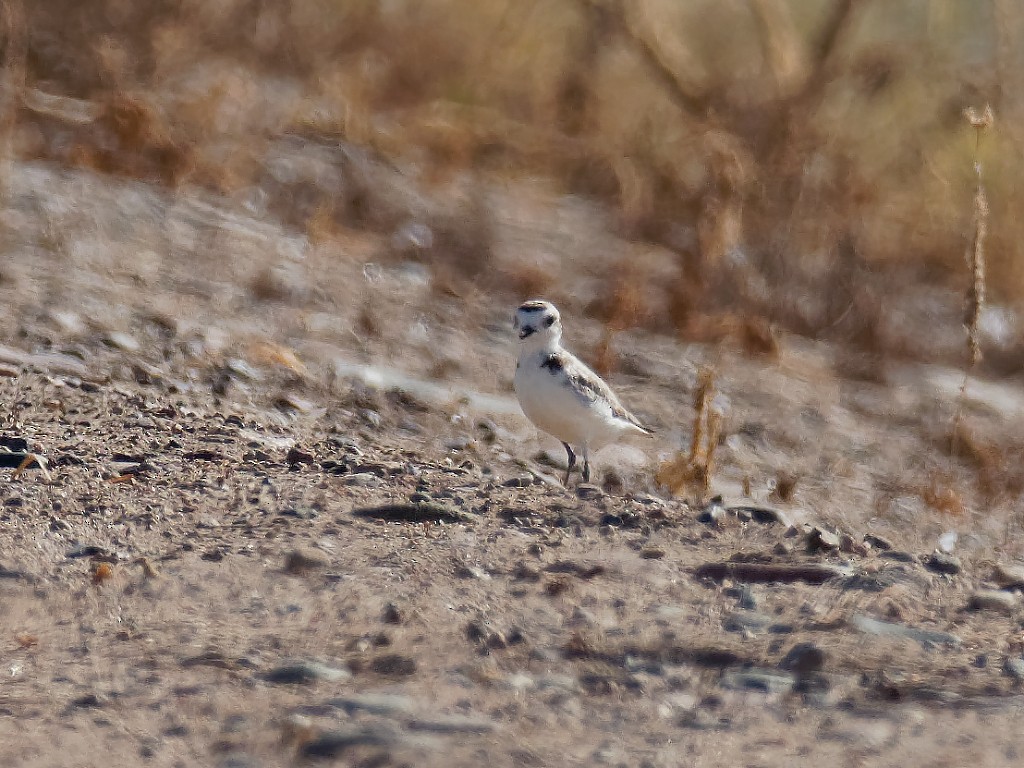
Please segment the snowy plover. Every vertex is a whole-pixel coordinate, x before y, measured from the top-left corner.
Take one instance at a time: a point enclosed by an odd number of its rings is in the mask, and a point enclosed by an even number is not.
[[[600,377],[561,345],[562,327],[558,310],[548,301],[532,300],[524,303],[516,310],[514,325],[520,339],[520,349],[514,381],[514,387],[523,411],[536,427],[561,441],[567,453],[568,461],[565,483],[576,464],[574,445],[581,449],[583,460],[583,481],[590,481],[589,454],[627,433],[651,434],[651,430],[643,426],[637,418],[623,407],[614,393]]]

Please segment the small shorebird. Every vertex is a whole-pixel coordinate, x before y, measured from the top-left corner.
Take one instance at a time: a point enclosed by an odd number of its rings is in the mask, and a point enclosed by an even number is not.
[[[514,382],[514,387],[523,412],[536,427],[561,441],[567,453],[568,463],[565,479],[566,485],[577,458],[572,446],[581,450],[583,461],[582,478],[587,483],[590,479],[589,454],[628,433],[651,434],[650,430],[621,405],[617,397],[602,379],[561,345],[562,327],[558,310],[548,301],[532,300],[521,304],[515,312],[514,328],[518,333],[520,348]]]

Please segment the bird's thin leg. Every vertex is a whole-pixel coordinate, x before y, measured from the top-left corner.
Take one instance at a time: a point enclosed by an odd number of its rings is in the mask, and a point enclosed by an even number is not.
[[[570,473],[576,467],[576,456],[571,447],[567,442],[562,442],[563,445],[567,453],[568,463],[563,485],[568,485]]]
[[[588,447],[584,444],[583,451],[584,465],[582,475],[583,481],[589,483],[590,479],[589,452]]]

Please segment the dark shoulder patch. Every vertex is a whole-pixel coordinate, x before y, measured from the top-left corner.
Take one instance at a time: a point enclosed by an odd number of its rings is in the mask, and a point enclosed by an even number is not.
[[[556,353],[552,353],[547,356],[541,364],[541,367],[549,370],[552,375],[559,373],[564,369],[564,364],[560,356]]]

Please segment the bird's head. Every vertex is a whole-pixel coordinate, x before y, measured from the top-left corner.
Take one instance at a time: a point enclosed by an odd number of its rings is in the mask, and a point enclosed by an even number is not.
[[[549,302],[540,300],[530,300],[520,305],[516,310],[513,328],[517,333],[521,346],[535,348],[543,348],[553,346],[559,342],[562,334],[562,327],[559,313],[556,307]]]

